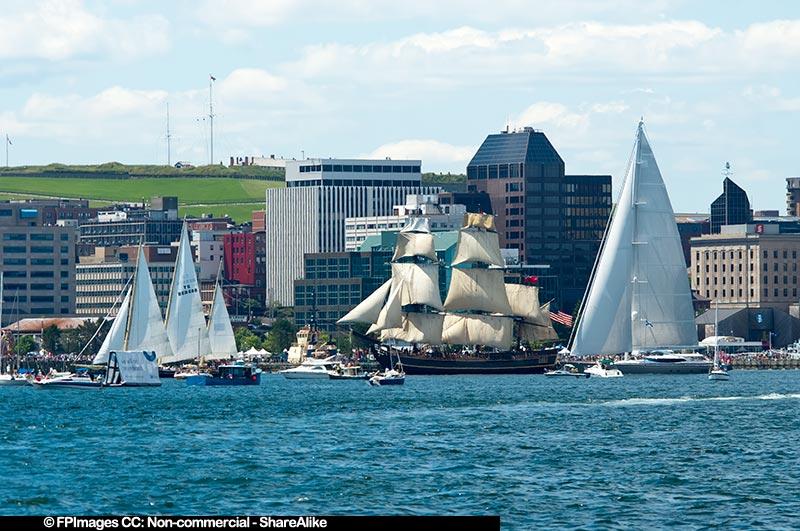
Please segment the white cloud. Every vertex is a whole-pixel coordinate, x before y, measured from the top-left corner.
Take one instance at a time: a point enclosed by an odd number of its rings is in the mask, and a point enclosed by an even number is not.
[[[265,97],[271,97],[272,93],[285,91],[289,85],[287,79],[270,73],[264,70],[255,68],[241,68],[234,70],[218,83],[220,96],[232,99],[261,99]]]
[[[462,172],[476,150],[476,146],[458,146],[430,139],[408,139],[381,145],[363,157],[382,159],[388,157],[394,159],[421,159],[423,163],[423,170],[428,167],[432,170],[445,169]]]
[[[545,126],[551,126],[557,128],[577,130],[581,131],[586,129],[589,123],[589,114],[569,111],[565,105],[559,103],[547,102],[537,102],[525,109],[516,119],[516,123],[522,126],[531,126],[541,130]]]
[[[761,85],[755,86],[747,86],[743,92],[743,96],[752,102],[758,104],[761,108],[772,111],[780,111],[795,112],[800,111],[800,97],[785,97],[780,89],[773,86]]]
[[[36,2],[20,4],[18,8],[4,8],[0,13],[0,59],[12,60],[41,59],[51,61],[92,58],[104,56],[129,57],[144,55],[165,51],[169,46],[169,25],[166,19],[159,15],[144,15],[128,19],[104,18],[93,13],[79,0],[44,0]]]

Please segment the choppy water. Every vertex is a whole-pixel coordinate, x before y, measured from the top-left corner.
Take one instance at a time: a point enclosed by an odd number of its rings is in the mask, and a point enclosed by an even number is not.
[[[260,387],[218,388],[190,387],[172,380],[155,389],[57,390],[37,391],[31,388],[0,388],[0,511],[4,514],[79,513],[169,513],[500,514],[507,529],[530,529],[535,527],[646,528],[673,526],[687,528],[797,528],[800,521],[800,371],[740,372],[727,383],[709,382],[704,375],[628,377],[616,380],[548,380],[541,376],[451,377],[409,377],[404,388],[370,388],[365,382],[291,381],[269,375]]]

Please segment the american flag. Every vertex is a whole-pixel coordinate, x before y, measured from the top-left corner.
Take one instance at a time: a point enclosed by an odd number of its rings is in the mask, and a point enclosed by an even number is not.
[[[561,311],[555,312],[549,312],[550,318],[553,321],[568,327],[573,327],[573,316]]]

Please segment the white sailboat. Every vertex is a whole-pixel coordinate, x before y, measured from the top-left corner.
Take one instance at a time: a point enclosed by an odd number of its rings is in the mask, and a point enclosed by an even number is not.
[[[165,325],[172,349],[172,355],[166,358],[160,358],[160,364],[174,363],[196,359],[207,358],[211,353],[207,323],[204,316],[199,284],[191,251],[186,223],[183,223],[180,242],[175,266],[175,270],[170,292]]]
[[[139,246],[136,268],[130,287],[126,288],[125,295],[115,318],[92,364],[107,364],[110,351],[142,351],[155,352],[159,358],[164,358],[172,355],[171,345],[164,327],[161,311],[149,271],[143,248]]]
[[[217,281],[208,324],[208,334],[210,346],[210,354],[206,356],[206,360],[229,360],[235,357],[238,352],[234,334],[229,315],[226,306],[222,289],[218,280]]]
[[[657,349],[696,347],[697,341],[691,297],[684,258],[671,204],[653,152],[640,122],[621,194],[603,243],[571,342],[570,351],[573,356],[636,354]],[[647,360],[631,360],[614,364],[625,372],[624,363],[639,364]]]
[[[723,368],[720,361],[719,350],[719,343],[720,337],[718,331],[718,302],[715,301],[715,328],[714,355],[713,366],[709,372],[708,379],[712,381],[728,381],[730,378],[728,371]]]

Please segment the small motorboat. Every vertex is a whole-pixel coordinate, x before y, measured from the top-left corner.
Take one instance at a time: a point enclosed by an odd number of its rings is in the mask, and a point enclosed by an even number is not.
[[[730,378],[729,372],[720,366],[716,366],[711,369],[708,375],[708,379],[714,381],[728,381]]]
[[[338,365],[334,370],[328,372],[329,378],[332,380],[366,380],[370,378],[370,375],[364,371],[360,366],[348,366]]]
[[[72,388],[79,388],[83,389],[94,388],[100,388],[102,383],[102,378],[94,378],[85,370],[80,370],[76,373],[55,373],[42,378],[31,378],[27,380],[34,388],[39,389]]]
[[[220,365],[216,374],[196,374],[186,378],[187,385],[204,386],[261,385],[261,379],[262,371],[253,364],[236,363],[229,365]]]
[[[592,377],[611,378],[618,378],[623,377],[623,372],[614,367],[612,361],[607,359],[601,359],[594,365],[588,368],[583,371]]]
[[[544,376],[549,377],[562,377],[585,378],[589,378],[591,374],[584,372],[580,372],[578,368],[571,364],[565,364],[561,369],[555,370],[545,371]]]
[[[286,379],[331,379],[330,375],[335,373],[335,369],[339,364],[334,360],[335,356],[331,356],[325,359],[307,358],[299,366],[279,371],[279,374],[283,375]]]
[[[186,366],[175,371],[173,378],[177,380],[184,380],[192,376],[207,376],[211,375],[208,372],[201,370],[201,368],[197,366]]]
[[[399,372],[393,369],[389,369],[381,372],[377,372],[368,380],[370,385],[375,386],[400,385],[403,385],[405,380],[405,372]]]

